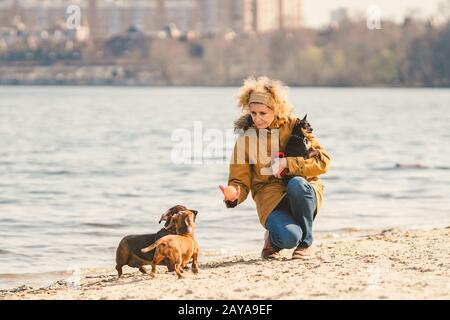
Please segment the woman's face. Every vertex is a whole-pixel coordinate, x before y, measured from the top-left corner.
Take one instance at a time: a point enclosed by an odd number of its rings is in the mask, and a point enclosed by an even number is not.
[[[264,129],[268,127],[273,121],[275,116],[275,112],[264,104],[255,103],[251,103],[249,107],[250,113],[251,113],[252,119],[258,129]]]

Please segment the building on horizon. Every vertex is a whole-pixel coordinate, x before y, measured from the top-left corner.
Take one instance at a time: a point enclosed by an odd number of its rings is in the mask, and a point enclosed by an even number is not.
[[[70,5],[78,5],[81,10],[81,19],[85,25],[88,25],[92,36],[102,38],[124,33],[132,26],[146,34],[157,32],[170,25],[175,25],[182,32],[194,31],[198,34],[211,34],[232,31],[239,33],[248,33],[252,32],[261,33],[282,30],[293,30],[301,28],[303,24],[303,0],[0,0],[0,27],[11,26],[14,17],[19,17],[28,30],[38,30],[47,29],[59,23],[63,23],[67,18],[66,8]]]

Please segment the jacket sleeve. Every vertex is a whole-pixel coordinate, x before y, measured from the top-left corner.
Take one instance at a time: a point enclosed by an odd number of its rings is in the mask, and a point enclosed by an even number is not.
[[[326,173],[328,169],[330,161],[330,157],[315,138],[314,136],[310,135],[307,137],[311,144],[311,148],[317,152],[317,154],[311,158],[305,159],[302,157],[287,157],[288,167],[287,175],[308,177],[317,176]]]
[[[229,168],[228,186],[240,187],[240,195],[237,201],[232,202],[230,201],[224,201],[225,205],[229,208],[235,207],[237,205],[245,201],[249,193],[251,185],[251,170],[247,154],[244,149],[239,151],[243,154],[238,153],[238,145],[236,142],[234,149]]]

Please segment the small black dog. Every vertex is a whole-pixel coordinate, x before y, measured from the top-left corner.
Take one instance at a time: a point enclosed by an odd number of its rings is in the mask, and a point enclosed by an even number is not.
[[[186,206],[178,205],[171,208],[161,216],[159,223],[165,220],[165,226],[156,233],[152,234],[138,235],[130,235],[123,238],[120,242],[116,251],[116,268],[119,279],[122,275],[122,267],[126,265],[130,267],[137,268],[143,273],[147,273],[143,265],[151,265],[155,252],[154,250],[148,253],[142,253],[141,249],[149,246],[164,236],[171,234],[177,234],[172,220],[172,216],[181,211],[187,210],[193,212],[195,218],[198,212],[199,211],[187,209]],[[161,263],[166,265],[170,271],[174,271],[174,268],[169,260],[165,260]]]
[[[285,148],[284,157],[302,157],[307,160],[311,155],[311,147],[306,135],[312,133],[313,129],[310,124],[307,120],[307,116],[306,114],[302,120],[298,119],[297,120],[292,131],[291,135]],[[287,184],[292,178],[292,176],[285,175],[283,178],[284,183]]]
[[[310,124],[307,120],[307,116],[306,114],[302,120],[297,119],[293,129],[290,137],[285,148],[285,152],[283,153],[282,157],[303,157],[305,160],[318,154],[318,152],[312,149],[310,143],[305,135],[313,133],[313,129]],[[251,115],[249,115],[244,119],[245,123],[242,129],[246,130],[253,125],[253,120]],[[291,180],[293,176],[284,175],[283,180],[286,185]],[[236,122],[235,125],[238,126],[240,122]]]

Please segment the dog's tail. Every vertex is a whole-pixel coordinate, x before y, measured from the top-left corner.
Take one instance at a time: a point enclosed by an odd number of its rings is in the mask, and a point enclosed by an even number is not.
[[[146,253],[147,253],[153,250],[158,247],[159,243],[157,242],[145,248],[141,249],[141,252]]]

